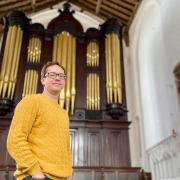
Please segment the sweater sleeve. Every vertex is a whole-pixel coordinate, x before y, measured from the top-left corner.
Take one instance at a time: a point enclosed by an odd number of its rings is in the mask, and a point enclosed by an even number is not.
[[[28,174],[32,176],[33,175],[41,170],[40,166],[36,157],[31,150],[28,143],[28,137],[31,132],[31,129],[36,118],[38,110],[38,105],[35,99],[31,97],[26,97],[17,105],[15,111],[11,124],[7,140],[7,147],[8,151],[13,158],[14,158],[19,169],[23,172]]]

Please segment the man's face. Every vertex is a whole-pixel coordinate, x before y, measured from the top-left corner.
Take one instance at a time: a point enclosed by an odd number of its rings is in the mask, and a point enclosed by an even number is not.
[[[46,70],[45,78],[44,76],[41,80],[42,84],[43,85],[45,90],[49,92],[50,94],[55,95],[59,94],[63,87],[64,87],[65,83],[66,75],[65,77],[64,70],[62,68],[57,65],[51,65],[53,66],[49,66]]]

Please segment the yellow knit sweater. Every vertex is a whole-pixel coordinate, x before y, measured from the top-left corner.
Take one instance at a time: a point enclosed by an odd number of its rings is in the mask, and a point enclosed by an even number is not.
[[[41,171],[48,177],[54,180],[60,180],[64,177],[72,176],[72,169],[70,147],[69,124],[69,120],[67,112],[60,107],[56,100],[51,99],[48,97],[41,94],[26,96],[17,106],[15,112],[11,125],[8,136],[7,143],[7,147],[10,154],[16,161],[17,168],[15,172],[15,176],[17,176],[17,180],[21,180],[25,177],[29,175],[31,176],[37,172]]]

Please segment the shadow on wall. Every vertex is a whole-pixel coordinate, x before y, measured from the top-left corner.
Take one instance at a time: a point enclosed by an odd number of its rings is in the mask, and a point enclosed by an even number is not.
[[[180,105],[180,61],[175,67],[173,72],[175,76],[177,90],[178,94],[179,103]]]

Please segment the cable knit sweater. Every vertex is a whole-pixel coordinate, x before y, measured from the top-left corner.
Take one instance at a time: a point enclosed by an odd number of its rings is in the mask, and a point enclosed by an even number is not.
[[[72,169],[70,147],[69,124],[69,120],[67,112],[60,107],[56,100],[51,99],[47,96],[40,94],[25,97],[16,107],[14,116],[12,121],[7,140],[7,148],[11,156],[15,159],[17,167],[15,172],[15,176],[17,176],[17,180],[21,180],[25,177],[29,175],[31,176],[37,172],[41,171],[48,177],[54,180],[60,180],[64,177],[72,176]]]

